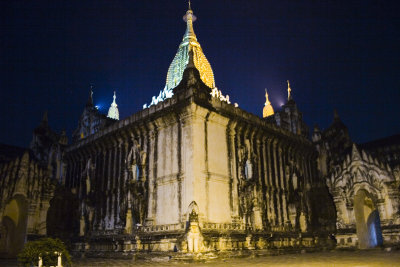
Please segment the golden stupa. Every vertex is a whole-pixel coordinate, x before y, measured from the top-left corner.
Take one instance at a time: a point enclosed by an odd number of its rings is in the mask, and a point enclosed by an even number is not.
[[[193,27],[193,23],[196,19],[191,8],[189,3],[189,8],[186,14],[183,18],[187,25],[186,31],[184,35],[183,39],[173,60],[168,70],[167,78],[166,83],[166,90],[170,90],[176,87],[180,82],[182,78],[185,69],[188,63],[189,59],[189,51],[193,51],[193,58],[194,64],[200,73],[200,78],[208,87],[213,88],[215,87],[214,77],[212,69],[210,64],[205,56],[194,32]]]
[[[274,110],[269,100],[268,96],[267,89],[265,89],[265,93],[266,101],[264,105],[263,112],[263,118],[265,118],[274,114]]]

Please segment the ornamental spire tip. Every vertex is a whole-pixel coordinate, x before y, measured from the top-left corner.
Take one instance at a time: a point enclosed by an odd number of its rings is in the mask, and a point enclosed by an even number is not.
[[[289,80],[287,80],[288,87],[287,92],[288,90],[288,100],[291,100],[292,98],[291,93],[291,89]]]
[[[116,91],[114,91],[113,100],[109,109],[107,117],[117,120],[119,120],[119,114],[118,107],[116,103]]]
[[[86,105],[88,107],[93,107],[93,90],[94,86],[91,84],[90,86],[89,95]]]
[[[272,106],[270,101],[269,100],[267,89],[265,87],[265,95],[266,99],[263,110],[263,118],[265,118],[274,114],[274,110]]]

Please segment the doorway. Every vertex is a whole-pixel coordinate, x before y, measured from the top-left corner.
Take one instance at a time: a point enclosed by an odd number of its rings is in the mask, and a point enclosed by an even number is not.
[[[381,230],[379,213],[376,207],[374,199],[368,191],[361,189],[356,193],[354,200],[354,211],[356,222],[356,227],[359,245],[359,249],[364,249],[371,248],[382,245],[382,234]]]
[[[27,225],[27,202],[24,196],[18,195],[12,198],[8,203],[5,208],[4,213],[2,218],[0,247],[0,251],[7,256],[15,256],[23,247],[25,242]]]

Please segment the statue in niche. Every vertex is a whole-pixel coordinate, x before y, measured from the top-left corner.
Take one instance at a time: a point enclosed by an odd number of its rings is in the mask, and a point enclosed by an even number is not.
[[[132,234],[132,214],[130,209],[129,209],[126,214],[126,218],[125,231],[126,234]]]
[[[143,150],[141,150],[139,154],[140,155],[140,159],[141,171],[142,172],[141,177],[143,180],[146,176],[146,172],[145,174],[146,167],[145,169],[147,158],[147,153]]]
[[[304,212],[302,212],[300,213],[299,224],[301,232],[307,232],[307,220],[306,216]]]
[[[256,197],[256,179],[254,177],[253,169],[257,169],[253,164],[256,159],[255,154],[251,155],[249,146],[242,146],[239,150],[238,156],[239,162],[239,179],[238,183],[239,203],[239,208],[240,214],[246,225],[246,229],[252,229],[254,222],[255,215],[254,212],[256,208],[257,204]]]
[[[86,196],[88,196],[91,191],[91,175],[93,170],[95,170],[95,166],[92,162],[91,158],[89,158],[85,166],[85,168],[82,174],[85,178]]]
[[[91,227],[92,226],[93,210],[91,197],[90,195],[92,191],[91,183],[92,179],[92,174],[96,167],[95,166],[92,162],[92,158],[89,158],[82,173],[82,177],[84,177],[84,186],[85,190],[84,191],[85,195],[83,197],[83,191],[81,194],[83,198],[81,207],[80,230],[80,236],[84,236]]]
[[[295,227],[297,224],[298,217],[297,219],[298,212],[297,205],[293,204],[295,203],[292,203],[288,204],[288,212],[289,218],[291,225]]]
[[[254,173],[253,170],[256,169],[255,164],[257,157],[255,154],[251,154],[249,148],[244,146],[242,146],[239,150],[238,154],[239,168],[239,178],[242,179],[246,180],[250,180],[254,177]],[[242,182],[244,181],[239,181]]]
[[[246,228],[251,230],[253,225],[253,218],[254,218],[253,214],[255,206],[256,200],[254,196],[254,192],[255,188],[252,183],[252,185],[246,187],[244,191],[243,190],[242,203],[242,213],[244,218],[243,218],[246,225]]]
[[[133,140],[133,144],[125,160],[126,165],[128,169],[128,173],[130,173],[131,181],[133,182],[138,180],[139,173],[138,164],[138,160],[140,156],[140,146],[136,140],[134,138]]]
[[[285,173],[286,179],[289,179],[291,171],[290,170],[290,166],[288,163],[285,167]]]
[[[197,220],[192,220],[192,217],[198,217],[194,210],[190,215],[189,226],[189,230],[187,234],[187,237],[188,251],[197,253],[198,252],[202,249],[202,241],[203,239],[200,230],[199,225]]]
[[[127,168],[127,188],[128,190],[126,198],[126,209],[127,207],[126,225],[130,224],[133,225],[143,225],[147,209],[147,205],[146,201],[147,197],[147,187],[146,176],[145,169],[146,171],[147,153],[143,150],[142,150],[140,145],[136,140],[132,138],[133,144],[129,152],[125,161]]]
[[[289,196],[288,201],[289,213],[290,225],[297,230],[301,229],[302,225],[304,221],[301,214],[308,208],[304,206],[306,202],[304,199],[303,193],[299,185],[299,181],[301,180],[300,173],[298,170],[298,165],[293,162],[293,159],[290,159],[288,164],[285,167],[285,176],[289,183]]]
[[[285,166],[285,175],[287,180],[291,182],[290,185],[294,192],[296,192],[301,189],[299,189],[298,169],[296,165],[294,164],[292,160],[290,160],[288,164]]]
[[[251,162],[250,159],[247,159],[245,165],[245,175],[246,179],[250,180],[253,176],[253,167]]]
[[[89,206],[89,202],[86,198],[82,203],[81,206],[81,210],[80,227],[80,231],[79,235],[82,236],[86,235],[92,228],[93,222],[94,209],[90,204]]]
[[[292,183],[294,190],[297,190],[298,188],[298,178],[296,173],[294,171],[292,178]]]
[[[183,248],[187,247],[187,251],[197,253],[203,250],[203,245],[204,247],[203,240],[204,240],[199,224],[199,210],[197,205],[195,201],[192,201],[188,209],[188,217],[186,233],[185,237],[185,245]]]
[[[88,206],[87,209],[88,225],[88,229],[92,229],[94,214],[94,208],[90,206]]]
[[[84,203],[82,203],[81,211],[80,226],[79,236],[84,236],[86,232],[86,225],[84,213]]]
[[[144,174],[147,158],[147,154],[145,150],[141,150],[141,145],[136,141],[138,140],[133,139],[133,144],[129,152],[125,161],[128,171],[130,175],[130,181],[133,182],[137,181],[140,179],[145,179],[146,175]]]

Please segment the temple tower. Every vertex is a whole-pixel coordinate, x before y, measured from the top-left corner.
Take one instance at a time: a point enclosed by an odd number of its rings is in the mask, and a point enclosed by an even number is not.
[[[116,103],[116,93],[114,90],[113,101],[108,111],[108,113],[107,117],[115,120],[119,120],[119,114],[118,107]]]
[[[194,103],[190,103],[178,112],[178,120],[168,116],[156,122],[159,130],[157,150],[163,154],[158,154],[157,171],[157,198],[155,215],[153,220],[155,224],[171,224],[186,221],[189,213],[188,207],[193,201],[197,203],[199,211],[199,220],[216,223],[230,223],[232,220],[231,216],[228,162],[228,155],[226,135],[226,127],[229,119]],[[171,90],[174,94],[178,91],[189,91],[192,84],[187,82],[192,82],[200,86],[209,97],[211,90],[215,85],[212,69],[201,48],[193,29],[193,23],[196,19],[190,6],[184,17],[187,27],[182,41],[168,71],[165,90]],[[170,140],[175,141],[166,147],[163,145]]]
[[[272,105],[269,100],[268,95],[267,89],[265,89],[265,93],[266,101],[264,105],[263,112],[263,118],[269,117],[270,116],[274,114],[274,110],[272,106]]]

